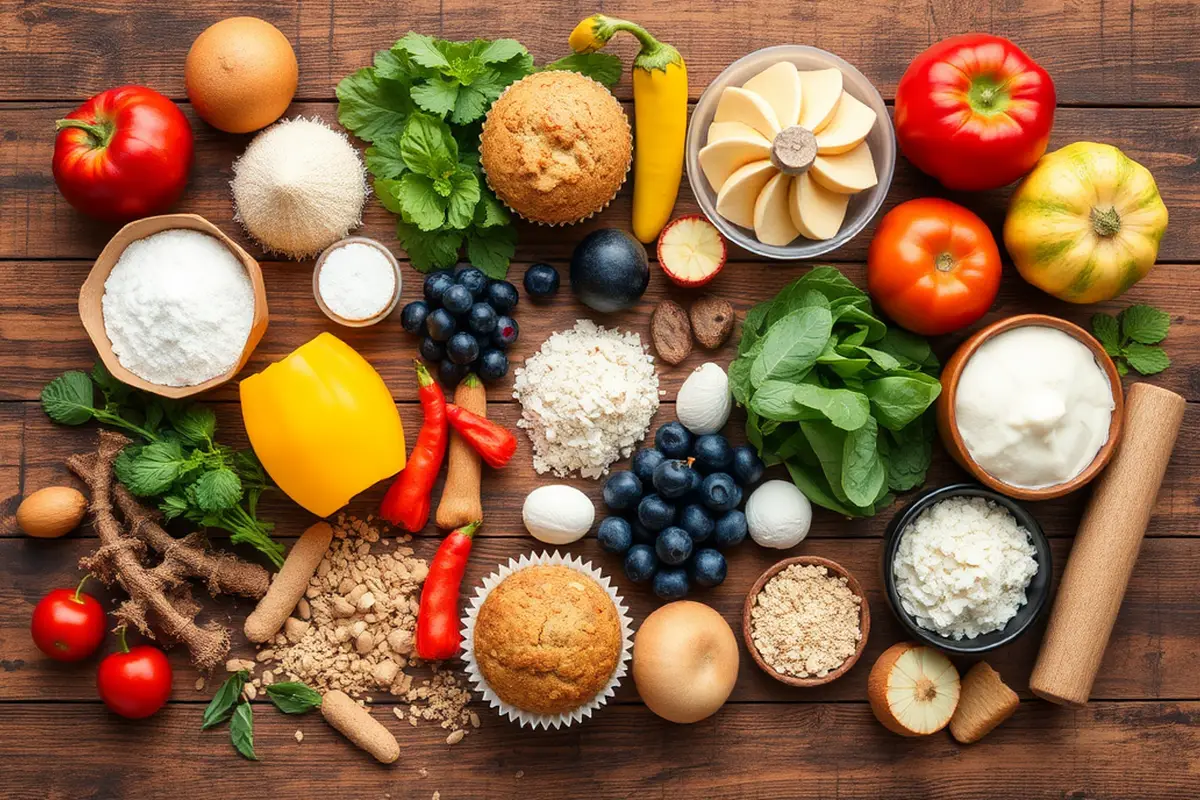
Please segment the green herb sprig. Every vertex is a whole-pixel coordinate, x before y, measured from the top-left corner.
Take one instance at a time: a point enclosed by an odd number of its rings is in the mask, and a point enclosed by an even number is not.
[[[249,678],[248,670],[240,670],[232,675],[221,685],[204,711],[201,729],[206,730],[226,721],[230,722],[231,743],[238,752],[249,760],[260,760],[254,751],[253,730],[253,709],[251,704],[242,698],[243,689]],[[266,687],[267,696],[279,710],[287,714],[305,713],[319,707],[322,699],[320,694],[302,682],[280,682]]]
[[[1153,375],[1161,372],[1170,366],[1170,359],[1159,344],[1167,337],[1170,327],[1170,316],[1166,313],[1149,305],[1132,305],[1115,316],[1099,312],[1093,316],[1091,322],[1093,333],[1105,350],[1113,359],[1119,373],[1124,376],[1132,369],[1143,375]]]
[[[875,315],[868,296],[833,267],[818,267],[785,287],[775,298],[752,308],[744,320],[738,354],[728,371],[733,397],[747,409],[747,437],[768,464],[784,463],[795,483],[812,502],[847,516],[872,516],[894,501],[892,492],[912,490],[923,482],[931,460],[933,431],[929,408],[941,392],[938,361],[926,340],[887,325]]]
[[[116,459],[113,469],[118,480],[137,496],[158,499],[158,507],[168,519],[182,518],[199,526],[227,530],[234,544],[248,543],[266,556],[277,568],[283,564],[284,546],[271,538],[272,523],[257,519],[257,505],[262,493],[270,487],[267,475],[251,451],[236,451],[215,441],[216,419],[214,412],[204,406],[174,402],[132,388],[115,379],[100,363],[89,373],[71,370],[50,382],[41,393],[42,408],[53,421],[74,427],[94,420],[129,432],[143,441],[127,446]],[[104,402],[95,404],[97,389]]]

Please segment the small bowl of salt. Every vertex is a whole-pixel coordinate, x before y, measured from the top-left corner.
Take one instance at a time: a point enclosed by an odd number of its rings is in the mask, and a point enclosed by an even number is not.
[[[316,262],[313,274],[313,291],[318,307],[333,321],[346,327],[365,327],[373,325],[390,315],[398,303],[401,293],[401,274],[399,264],[388,248],[378,241],[365,237],[356,236],[345,238],[328,247],[320,256]]]

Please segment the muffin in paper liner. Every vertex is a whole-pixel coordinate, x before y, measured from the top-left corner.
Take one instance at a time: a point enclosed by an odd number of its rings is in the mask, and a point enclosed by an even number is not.
[[[505,206],[510,211],[525,221],[548,227],[560,227],[577,224],[593,217],[607,208],[617,196],[626,183],[633,164],[634,152],[633,131],[623,107],[621,109],[629,142],[629,156],[621,181],[603,204],[578,219],[558,222],[550,222],[529,217],[511,206],[505,198],[494,187],[483,164],[482,151],[482,143],[492,111],[513,88],[532,77],[549,73],[534,73],[509,85],[491,105],[481,125],[480,142],[480,170],[488,187]],[[605,86],[589,76],[571,71],[565,71],[578,76],[594,84],[610,95],[611,91]]]
[[[496,571],[484,578],[481,586],[477,588],[462,619],[463,627],[463,658],[468,678],[489,705],[522,727],[557,729],[569,726],[591,716],[594,711],[607,703],[627,673],[632,649],[633,624],[627,607],[608,577],[603,576],[600,570],[580,558],[561,554],[557,550],[552,554],[546,552],[525,554],[498,567]],[[474,629],[477,616],[484,602],[493,589],[511,574],[532,566],[564,566],[575,570],[593,579],[612,601],[616,610],[621,630],[622,645],[617,664],[605,687],[588,702],[568,712],[557,714],[540,714],[523,710],[505,702],[493,691],[480,671],[474,655]]]

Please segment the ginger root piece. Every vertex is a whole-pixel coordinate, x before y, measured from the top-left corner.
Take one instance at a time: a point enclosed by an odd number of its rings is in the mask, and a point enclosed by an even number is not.
[[[308,528],[292,548],[271,586],[256,608],[247,617],[244,624],[244,633],[249,641],[257,643],[265,642],[281,629],[304,594],[312,577],[325,556],[333,537],[332,527],[322,520]]]
[[[1011,716],[1019,705],[1018,695],[1003,682],[999,674],[985,662],[981,661],[972,667],[962,679],[960,701],[949,723],[949,730],[954,738],[961,743],[968,744],[978,741]]]
[[[153,514],[120,488],[116,497],[129,524],[139,532],[132,535],[123,531],[113,506],[114,487],[113,462],[130,440],[110,431],[100,431],[97,452],[68,456],[66,466],[86,483],[91,495],[90,514],[101,545],[96,552],[80,560],[80,567],[94,574],[107,585],[118,583],[130,596],[113,614],[120,623],[135,627],[139,632],[168,646],[178,641],[185,644],[196,667],[206,673],[223,662],[230,648],[229,631],[213,621],[200,626],[194,619],[200,608],[191,597],[188,578],[204,578],[211,590],[220,586],[221,591],[256,596],[266,592],[266,571],[227,554],[216,554],[200,546],[196,535],[176,540],[158,526]],[[143,564],[148,544],[165,555],[163,561],[153,568]]]

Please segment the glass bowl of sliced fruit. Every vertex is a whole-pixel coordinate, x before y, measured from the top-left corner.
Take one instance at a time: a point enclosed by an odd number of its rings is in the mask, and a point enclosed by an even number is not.
[[[732,242],[758,255],[783,260],[811,258],[837,249],[858,234],[880,210],[892,182],[897,150],[891,117],[877,88],[850,63],[827,51],[804,45],[778,45],[758,50],[732,63],[703,92],[691,117],[687,138],[686,166],[690,185],[705,216]]]

